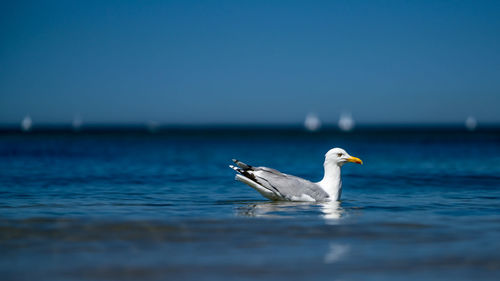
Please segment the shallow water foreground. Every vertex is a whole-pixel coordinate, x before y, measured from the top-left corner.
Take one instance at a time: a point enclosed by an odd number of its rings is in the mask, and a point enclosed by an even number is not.
[[[131,133],[102,134],[43,133],[31,134],[3,133],[0,137],[0,276],[3,280],[216,280],[222,279],[255,280],[499,280],[500,273],[500,132],[420,131],[410,132],[364,131],[347,134],[332,132],[309,134],[293,131],[274,133],[249,130],[245,132],[184,132],[153,134]],[[263,200],[257,192],[233,179],[233,171],[227,168],[231,158],[238,158],[251,164],[269,166],[313,180],[321,180],[323,155],[332,146],[344,147],[350,154],[361,157],[366,164],[345,166],[344,172],[344,188],[341,202],[317,204],[301,203],[274,203]]]

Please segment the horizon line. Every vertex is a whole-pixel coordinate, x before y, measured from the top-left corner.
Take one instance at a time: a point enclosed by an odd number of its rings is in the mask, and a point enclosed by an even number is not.
[[[145,123],[87,123],[76,126],[70,123],[40,123],[32,125],[27,129],[22,127],[21,124],[0,124],[0,133],[14,133],[19,132],[23,133],[38,132],[112,132],[141,132],[158,133],[176,131],[246,131],[261,130],[268,131],[272,130],[283,131],[308,131],[303,124],[297,123],[277,124],[263,123],[246,123],[242,124],[226,123],[184,124],[163,124],[159,123],[155,124]],[[482,123],[472,129],[468,129],[464,123],[363,123],[357,124],[352,130],[344,131],[336,124],[329,123],[321,126],[318,130],[312,131],[309,133],[334,132],[342,132],[347,133],[359,131],[438,131],[500,131],[500,123],[495,123]]]

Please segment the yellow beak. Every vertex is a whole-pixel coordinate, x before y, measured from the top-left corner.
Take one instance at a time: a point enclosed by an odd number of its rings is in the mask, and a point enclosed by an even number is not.
[[[352,156],[346,159],[348,160],[346,161],[355,163],[359,164],[363,164],[362,160],[356,157],[352,157]]]

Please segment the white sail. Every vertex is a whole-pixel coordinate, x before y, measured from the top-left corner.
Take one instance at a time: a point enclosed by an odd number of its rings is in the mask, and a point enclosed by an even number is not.
[[[319,118],[316,114],[312,113],[309,113],[306,117],[304,123],[306,130],[311,131],[315,131],[319,130],[321,126],[321,122]]]
[[[338,122],[338,127],[339,125],[340,130],[345,131],[350,131],[354,129],[355,124],[354,119],[353,119],[351,114],[343,113],[340,118]]]
[[[474,131],[476,129],[477,125],[477,121],[473,116],[469,116],[465,121],[465,125],[466,129],[470,131]]]
[[[26,132],[31,130],[32,126],[32,122],[33,123],[31,118],[28,114],[27,116],[25,116],[21,123],[21,129]]]
[[[152,133],[156,133],[159,129],[160,125],[159,122],[155,121],[151,121],[153,120],[146,122],[146,126],[149,132]]]
[[[74,130],[79,130],[83,124],[83,121],[80,115],[76,115],[73,120],[72,122],[72,126]]]

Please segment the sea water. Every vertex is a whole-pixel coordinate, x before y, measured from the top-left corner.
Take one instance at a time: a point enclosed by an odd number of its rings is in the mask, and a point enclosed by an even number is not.
[[[462,130],[360,130],[349,133],[332,131],[315,133],[270,128],[241,130],[172,130],[155,134],[138,132],[47,132],[31,133],[3,132],[0,136],[0,280],[8,280],[362,280],[500,280],[500,130],[469,132]],[[228,168],[233,157],[254,166],[267,166],[314,181],[322,179],[324,154],[332,147],[341,147],[364,161],[364,165],[346,164],[343,169],[343,189],[341,202],[314,203],[270,202],[248,186],[234,180],[234,171]]]

